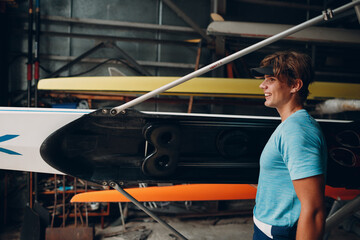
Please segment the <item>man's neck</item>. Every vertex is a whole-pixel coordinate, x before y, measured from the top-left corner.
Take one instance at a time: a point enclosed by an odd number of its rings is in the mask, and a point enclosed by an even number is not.
[[[284,121],[290,116],[297,111],[303,109],[303,105],[299,104],[293,104],[289,103],[288,105],[284,106],[280,109],[277,109],[278,112],[281,118],[282,123]]]

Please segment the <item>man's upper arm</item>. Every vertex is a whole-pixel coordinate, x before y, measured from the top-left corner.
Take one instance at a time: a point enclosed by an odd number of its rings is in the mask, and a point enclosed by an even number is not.
[[[315,208],[323,207],[324,195],[325,184],[324,175],[322,174],[306,178],[295,180],[293,180],[293,183],[295,191],[301,203],[302,207],[306,207]]]

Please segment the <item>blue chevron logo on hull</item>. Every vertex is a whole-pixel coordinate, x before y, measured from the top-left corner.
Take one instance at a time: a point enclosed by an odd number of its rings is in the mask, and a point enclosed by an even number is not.
[[[14,135],[9,134],[1,136],[0,137],[0,142],[4,142],[10,140],[19,136],[20,135]],[[0,146],[0,152],[1,152],[11,155],[23,155],[19,153],[8,149],[2,148]]]

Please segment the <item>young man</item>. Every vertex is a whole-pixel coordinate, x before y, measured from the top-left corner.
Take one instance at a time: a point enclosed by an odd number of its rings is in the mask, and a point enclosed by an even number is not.
[[[308,87],[313,80],[313,74],[310,57],[304,54],[292,51],[274,53],[264,58],[258,68],[251,69],[254,77],[263,77],[264,81],[259,86],[264,91],[265,99],[265,106],[276,108],[281,118],[281,122],[268,141],[261,155],[260,162],[260,170],[254,214],[254,240],[271,239],[292,239],[303,240],[322,239],[325,219],[324,198],[325,177],[327,153],[326,144],[319,125],[307,112],[303,107],[309,92]]]

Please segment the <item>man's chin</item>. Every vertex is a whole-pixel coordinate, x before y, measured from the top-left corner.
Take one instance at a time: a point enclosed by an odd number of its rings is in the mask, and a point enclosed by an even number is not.
[[[265,101],[264,104],[265,106],[271,108],[275,108],[275,106],[274,106],[269,102]]]

